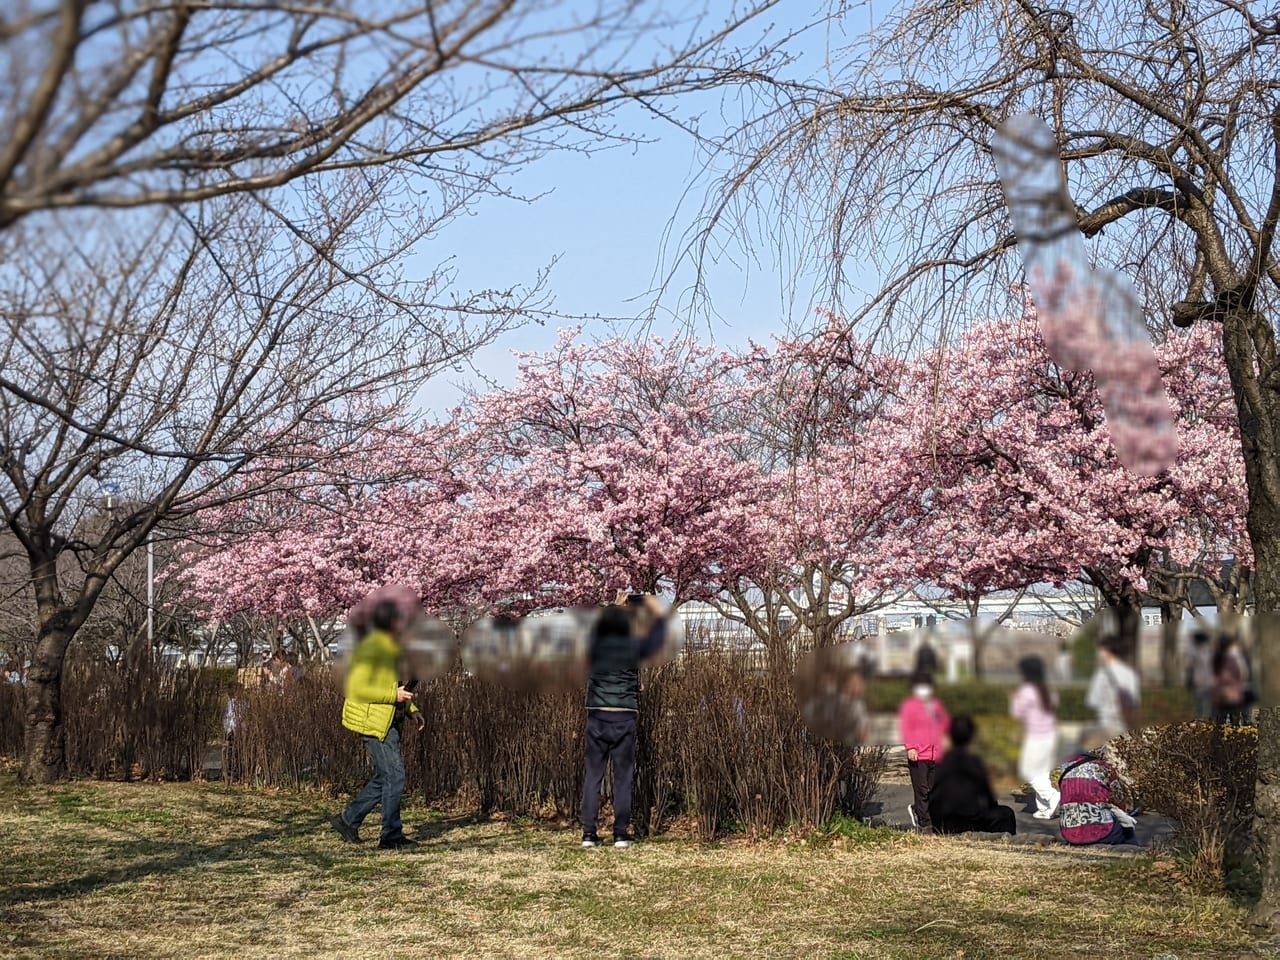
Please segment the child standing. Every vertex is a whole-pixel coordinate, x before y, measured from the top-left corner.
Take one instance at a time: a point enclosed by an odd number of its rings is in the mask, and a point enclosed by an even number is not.
[[[907,751],[908,769],[913,789],[914,802],[908,807],[913,825],[925,833],[934,832],[929,809],[929,797],[932,786],[935,765],[943,756],[943,739],[950,725],[950,719],[944,707],[934,694],[931,673],[919,671],[912,678],[912,693],[901,704],[898,717],[900,733]]]
[[[1051,783],[1051,773],[1057,748],[1056,713],[1057,696],[1047,686],[1043,661],[1038,656],[1027,656],[1019,660],[1018,668],[1023,681],[1011,697],[1010,714],[1022,723],[1024,730],[1018,762],[1018,775],[1031,786],[1036,798],[1036,810],[1032,815],[1038,819],[1050,819],[1056,814],[1061,796]]]

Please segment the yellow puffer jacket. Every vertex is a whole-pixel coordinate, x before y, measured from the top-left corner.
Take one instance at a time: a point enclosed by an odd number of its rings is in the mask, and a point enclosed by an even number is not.
[[[401,649],[393,637],[386,632],[374,630],[369,632],[356,646],[346,676],[342,722],[344,727],[361,735],[385,739],[395,719],[396,711],[396,691],[399,684],[398,668]],[[408,707],[409,713],[418,712],[410,700]]]

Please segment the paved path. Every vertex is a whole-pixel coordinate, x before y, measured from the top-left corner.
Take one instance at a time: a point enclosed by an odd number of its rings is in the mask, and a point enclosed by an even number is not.
[[[873,714],[870,718],[870,742],[889,746],[889,769],[876,796],[867,806],[866,815],[871,817],[873,823],[904,829],[911,829],[907,808],[913,797],[907,773],[905,752],[898,735],[896,714]],[[1177,823],[1167,817],[1145,814],[1138,817],[1136,831],[1140,846],[1125,845],[1113,848],[1097,847],[1071,847],[1061,840],[1058,830],[1058,820],[1039,820],[1031,816],[1034,809],[1034,799],[1021,800],[1008,792],[996,794],[998,802],[1014,808],[1017,824],[1015,842],[1052,845],[1078,850],[1126,852],[1142,851],[1152,846],[1169,843],[1176,835]],[[1085,725],[1078,723],[1061,723],[1059,727],[1059,757],[1069,757],[1079,752],[1081,736]]]
[[[1034,799],[1021,800],[1008,792],[996,794],[998,802],[1011,807],[1015,811],[1017,834],[1013,838],[986,834],[970,835],[975,837],[1007,840],[1017,843],[1060,847],[1066,850],[1097,853],[1106,855],[1144,853],[1154,846],[1168,845],[1176,837],[1177,823],[1169,818],[1151,814],[1142,814],[1137,818],[1136,833],[1138,845],[1074,847],[1063,842],[1058,831],[1058,819],[1040,820],[1033,817]],[[905,830],[911,828],[907,807],[912,801],[912,790],[906,774],[905,757],[900,754],[891,758],[890,771],[881,784],[874,799],[865,808],[864,815],[870,818],[873,825],[882,825]]]

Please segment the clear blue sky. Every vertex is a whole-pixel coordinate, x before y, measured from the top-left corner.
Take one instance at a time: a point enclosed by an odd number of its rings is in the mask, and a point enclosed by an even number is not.
[[[500,288],[529,283],[558,256],[547,285],[558,312],[570,315],[633,318],[650,316],[655,301],[654,286],[665,279],[682,240],[695,219],[711,185],[693,138],[636,110],[620,114],[621,126],[652,142],[623,146],[588,155],[561,153],[549,155],[521,172],[510,182],[513,191],[538,198],[533,203],[487,198],[467,216],[448,225],[423,256],[433,264],[450,255],[460,289]],[[785,292],[767,236],[761,236],[755,262],[724,260],[711,268],[709,290],[714,319],[700,314],[696,335],[728,346],[765,340],[811,318],[810,290],[802,284],[794,301]],[[554,344],[557,327],[573,323],[522,326],[476,356],[474,363],[487,377],[508,385],[516,373],[512,350],[546,350]],[[653,332],[668,334],[690,318],[688,287],[693,274],[686,263],[659,299]],[[441,415],[461,397],[456,384],[475,378],[469,373],[445,373],[418,395],[421,411]],[[839,48],[848,40],[816,28],[803,36],[797,72],[811,76],[822,71],[828,43]],[[782,28],[811,23],[825,5],[819,0],[790,0],[773,20]],[[704,133],[711,133],[719,117],[719,94],[699,102]],[[863,7],[845,15],[844,29],[867,23],[870,11]],[[589,320],[587,330],[602,337],[623,328]]]

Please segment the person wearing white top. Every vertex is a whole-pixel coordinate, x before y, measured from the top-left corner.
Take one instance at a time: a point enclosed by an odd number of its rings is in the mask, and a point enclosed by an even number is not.
[[[1116,654],[1116,642],[1111,638],[1104,638],[1098,645],[1098,664],[1088,686],[1085,700],[1086,706],[1095,711],[1103,734],[1108,738],[1127,732],[1129,728],[1122,699],[1128,697],[1134,709],[1141,700],[1137,673]]]
[[[1051,773],[1057,748],[1056,707],[1057,701],[1056,694],[1047,687],[1044,662],[1039,656],[1027,656],[1018,661],[1018,669],[1024,683],[1011,695],[1010,714],[1022,723],[1024,730],[1018,761],[1018,775],[1031,786],[1036,798],[1036,810],[1032,815],[1038,819],[1050,819],[1056,814],[1061,794],[1052,786]]]

